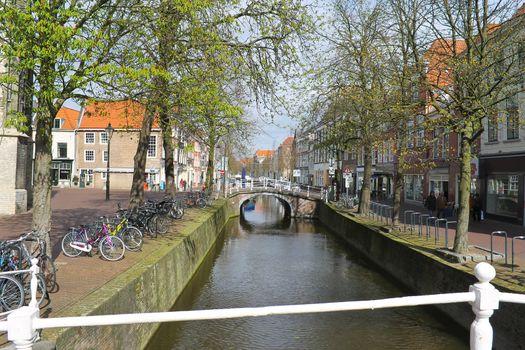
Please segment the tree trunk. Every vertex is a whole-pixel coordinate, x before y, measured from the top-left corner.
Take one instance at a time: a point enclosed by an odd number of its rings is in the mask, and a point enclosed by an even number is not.
[[[362,215],[368,213],[369,208],[370,204],[370,185],[372,170],[372,153],[370,145],[364,145],[364,167],[363,184],[361,189],[358,213]]]
[[[462,151],[460,159],[460,168],[459,201],[458,220],[456,233],[453,250],[457,253],[464,254],[468,252],[468,230],[470,215],[470,209],[469,205],[470,193],[471,171],[471,149],[468,140],[471,134],[468,130],[472,128],[466,128],[467,130],[462,138]]]
[[[52,125],[53,119],[50,112],[46,110],[41,112],[43,114],[38,115],[36,127],[35,150],[33,206],[32,229],[38,233],[46,242],[47,250],[46,254],[51,255],[51,247],[49,235],[51,228],[51,217],[52,213],[51,206],[52,182],[51,175],[52,145]]]
[[[206,170],[206,175],[205,184],[207,191],[211,191],[213,188],[214,163],[215,153],[215,145],[210,145],[209,153],[209,157]]]
[[[402,169],[403,169],[399,163],[394,179],[394,196],[393,203],[392,222],[392,226],[397,226],[399,223],[399,219],[401,207],[401,199],[403,191],[404,181],[404,174]]]
[[[130,195],[130,208],[135,209],[143,203],[144,199],[144,190],[145,174],[147,154],[151,129],[155,115],[155,110],[149,109],[152,108],[149,103],[146,108],[141,130],[140,131],[138,144],[136,153],[134,157],[134,171],[132,185]]]
[[[174,149],[172,133],[171,126],[168,115],[167,111],[163,110],[160,114],[160,123],[162,131],[163,145],[165,157],[165,164],[166,186],[166,191],[171,197],[175,196],[176,189],[174,167]]]

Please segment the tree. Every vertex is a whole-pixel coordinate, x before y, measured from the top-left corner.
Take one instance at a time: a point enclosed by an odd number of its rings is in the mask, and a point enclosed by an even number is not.
[[[336,18],[334,22],[334,33],[328,39],[333,47],[335,54],[333,59],[328,62],[327,69],[329,75],[327,91],[324,92],[325,106],[322,123],[327,127],[328,134],[321,146],[325,147],[331,145],[336,148],[335,157],[342,149],[351,149],[363,154],[364,164],[364,172],[358,211],[362,214],[368,213],[370,198],[370,186],[372,171],[372,153],[378,142],[389,127],[391,115],[390,108],[393,96],[391,84],[388,77],[388,52],[384,49],[387,30],[383,4],[377,3],[370,5],[363,1],[336,1],[335,6]]]
[[[13,72],[27,72],[28,77],[32,76],[34,89],[30,87],[37,105],[34,110],[36,121],[34,185],[33,208],[33,229],[43,235],[45,240],[49,243],[49,231],[51,227],[51,153],[53,120],[66,99],[84,97],[91,83],[100,79],[104,74],[104,68],[111,60],[110,51],[128,29],[126,25],[127,8],[131,8],[141,2],[117,0],[96,0],[88,2],[60,2],[34,1],[25,3],[19,2],[4,2],[0,17],[0,30],[2,41],[0,48],[0,56],[10,63]],[[11,77],[4,76],[2,82],[10,81]]]
[[[523,89],[524,66],[520,61],[520,50],[523,46],[522,36],[524,25],[525,15],[515,12],[520,2],[511,0],[505,1],[491,2],[487,0],[448,0],[441,3],[433,3],[429,5],[433,15],[428,24],[434,35],[435,39],[426,54],[426,60],[416,62],[421,66],[427,66],[424,81],[431,114],[437,116],[436,123],[459,135],[460,145],[458,160],[460,168],[459,201],[458,223],[454,245],[454,251],[460,253],[468,253],[469,198],[471,181],[471,161],[475,156],[472,152],[472,147],[485,129],[485,120],[498,113],[501,102],[514,96]]]

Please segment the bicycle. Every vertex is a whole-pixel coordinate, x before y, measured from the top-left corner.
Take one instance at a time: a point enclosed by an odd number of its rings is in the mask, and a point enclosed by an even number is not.
[[[121,238],[115,236],[111,236],[108,231],[106,225],[103,224],[101,229],[95,230],[94,234],[90,236],[88,233],[88,227],[84,225],[79,228],[71,228],[69,232],[64,236],[61,243],[61,247],[64,254],[69,257],[76,257],[83,253],[87,253],[90,255],[94,247],[97,247],[103,258],[109,261],[116,261],[121,259],[124,255],[125,245]]]
[[[122,239],[123,242],[126,249],[130,251],[138,251],[142,248],[143,244],[143,235],[141,231],[137,228],[128,224],[129,222],[125,212],[118,212],[115,220],[111,220],[108,218],[106,218],[106,222],[107,228],[111,236],[117,236]]]
[[[24,287],[20,281],[16,278],[6,274],[0,273],[0,313],[6,313],[13,310],[17,309],[23,306],[25,299],[25,294]]]

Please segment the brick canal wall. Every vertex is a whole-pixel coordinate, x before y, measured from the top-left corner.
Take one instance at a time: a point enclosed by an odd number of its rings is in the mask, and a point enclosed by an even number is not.
[[[410,245],[410,243],[380,230],[372,225],[367,225],[366,221],[349,215],[340,214],[328,206],[323,204],[320,208],[319,219],[339,236],[403,285],[417,294],[431,294],[467,292],[470,285],[477,282],[472,269],[462,265],[450,263],[433,254],[430,250],[426,251]],[[525,349],[525,329],[522,325],[522,317],[525,313],[525,305],[510,303],[500,303],[500,307],[489,320],[494,328],[494,348],[501,349]],[[474,318],[474,314],[469,304],[464,303],[435,306],[456,322],[467,331]],[[496,279],[493,283],[500,292],[506,292],[523,293],[523,290],[511,290],[509,285],[505,286]]]
[[[227,221],[232,214],[231,207],[223,205],[207,209],[193,222],[174,222],[187,226],[175,236],[168,237],[153,241],[151,249],[145,249],[141,254],[147,254],[143,260],[79,302],[53,317],[76,316],[169,311],[212,247]],[[141,349],[146,345],[160,324],[135,324],[128,325],[71,328],[44,331],[43,339],[56,342],[57,349]],[[96,264],[92,272],[96,274]]]

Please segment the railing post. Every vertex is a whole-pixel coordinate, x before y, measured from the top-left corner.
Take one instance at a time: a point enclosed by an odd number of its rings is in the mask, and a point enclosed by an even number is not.
[[[496,273],[495,269],[489,264],[485,262],[480,262],[474,269],[475,275],[480,282],[470,286],[469,291],[475,293],[475,299],[471,304],[476,317],[472,323],[470,329],[470,349],[475,350],[488,350],[492,349],[493,337],[493,330],[489,320],[495,309],[499,309],[499,291],[489,283],[495,277]]]
[[[31,259],[31,265],[30,269],[31,273],[30,289],[31,293],[31,300],[28,306],[23,307],[13,311],[7,318],[8,323],[7,327],[8,336],[8,340],[12,342],[17,350],[21,349],[31,350],[33,344],[38,338],[38,334],[33,325],[35,319],[39,318],[39,311],[36,296],[38,283],[37,276],[39,272],[38,259]]]
[[[251,179],[251,188],[249,189],[253,190],[253,179]]]
[[[309,198],[310,194],[310,187],[308,184],[307,189],[307,198]]]

